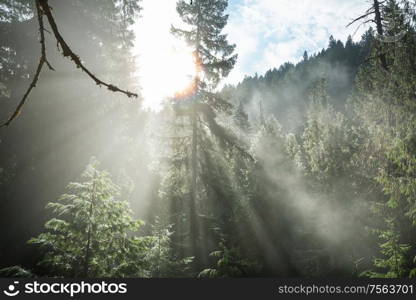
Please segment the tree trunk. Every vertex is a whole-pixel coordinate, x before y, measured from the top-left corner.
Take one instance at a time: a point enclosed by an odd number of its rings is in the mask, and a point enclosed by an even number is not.
[[[376,23],[377,34],[381,37],[383,37],[383,28],[381,14],[380,9],[380,5],[378,0],[374,0],[375,24]],[[383,69],[388,70],[388,68],[386,56],[384,53],[380,53],[380,62]],[[379,46],[379,51],[382,52],[381,46]]]
[[[197,150],[198,136],[197,132],[198,128],[197,107],[197,101],[199,78],[198,70],[195,79],[195,89],[193,97],[192,106],[192,114],[191,118],[192,128],[192,143],[191,166],[191,186],[190,209],[190,233],[192,252],[195,256],[194,263],[194,270],[199,271],[201,267],[201,260],[199,248],[199,226],[198,222],[196,206],[197,190]],[[199,0],[196,4],[198,11],[197,19],[195,54],[196,61],[199,62],[200,42],[200,27],[201,13],[199,4]]]
[[[191,185],[190,190],[191,194],[190,201],[190,234],[192,250],[195,256],[195,267],[198,268],[200,260],[198,248],[199,232],[198,224],[196,207],[197,179],[197,136],[197,116],[196,105],[194,100],[193,106],[193,110],[191,119],[192,125],[192,144],[191,167]]]
[[[91,249],[92,229],[93,224],[92,223],[92,217],[95,199],[95,172],[94,170],[93,183],[91,194],[91,199],[89,211],[89,220],[87,236],[87,243],[85,251],[85,257],[83,269],[83,277],[88,278],[89,276],[89,266],[91,253]]]

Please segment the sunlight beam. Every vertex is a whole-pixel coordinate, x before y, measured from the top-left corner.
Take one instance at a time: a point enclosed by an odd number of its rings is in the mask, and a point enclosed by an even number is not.
[[[143,0],[143,16],[135,26],[134,30],[136,35],[135,52],[137,56],[138,71],[140,75],[140,83],[144,100],[143,104],[144,108],[155,111],[159,111],[162,107],[163,101],[188,87],[195,76],[195,70],[194,59],[192,51],[185,43],[171,35],[170,31],[171,25],[179,22],[175,7],[177,2],[174,0]]]

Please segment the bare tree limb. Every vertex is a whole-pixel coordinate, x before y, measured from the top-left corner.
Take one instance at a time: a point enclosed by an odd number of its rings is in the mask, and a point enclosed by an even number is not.
[[[371,15],[374,15],[374,19],[366,20],[359,25],[354,34],[355,36],[355,34],[362,25],[371,22],[375,23],[378,36],[381,37],[383,36],[383,23],[382,9],[386,0],[371,0],[373,1],[373,5],[367,10],[365,14],[355,19],[346,26],[348,27],[356,22],[366,18]],[[379,55],[379,60],[382,68],[386,71],[390,70],[389,69],[388,67],[386,54],[383,53]],[[376,45],[379,49],[380,52],[381,50],[381,45]]]
[[[0,128],[9,126],[14,119],[18,117],[31,92],[36,86],[40,76],[40,74],[45,64],[50,70],[54,70],[47,58],[46,51],[45,36],[44,31],[51,33],[44,28],[43,16],[47,16],[48,22],[57,41],[58,49],[61,49],[63,57],[68,57],[75,63],[76,67],[81,69],[83,71],[99,86],[104,85],[109,91],[122,93],[128,96],[129,98],[134,97],[138,97],[137,93],[133,93],[126,90],[123,90],[114,85],[105,82],[96,77],[89,69],[85,67],[80,58],[80,57],[73,52],[59,32],[58,28],[53,16],[47,0],[35,0],[38,25],[39,25],[40,42],[41,46],[41,54],[40,59],[31,83],[22,98],[15,110],[8,120],[2,124],[0,124]]]
[[[100,86],[102,85],[107,87],[110,91],[115,92],[119,92],[124,94],[128,96],[129,98],[134,97],[138,97],[137,93],[133,93],[126,90],[123,90],[114,85],[105,82],[96,77],[90,70],[85,67],[81,60],[79,56],[73,52],[66,42],[62,36],[59,31],[56,23],[52,14],[50,6],[48,4],[48,0],[39,0],[42,9],[47,18],[58,44],[61,49],[63,57],[69,57],[75,64],[77,68],[81,68],[91,79],[95,81],[96,84]]]
[[[38,0],[36,0],[36,4],[38,16],[39,28],[40,37],[41,49],[41,58],[43,58],[44,62],[45,63],[46,63],[50,70],[55,71],[55,70],[51,65],[47,59],[46,50],[45,40],[45,36],[44,32],[47,30],[44,28],[43,17],[43,13],[40,9],[40,5]]]
[[[41,54],[37,68],[31,83],[25,93],[23,97],[16,108],[14,112],[7,121],[3,123],[0,127],[4,127],[9,126],[12,121],[20,114],[21,110],[33,88],[35,87],[39,79],[40,74],[45,63],[50,68],[48,69],[54,70],[48,61],[46,55],[46,51],[44,35],[44,31],[43,14],[41,10],[40,5],[38,0],[36,0],[36,8],[37,16],[39,27],[40,38],[41,50]]]
[[[368,11],[367,13],[355,19],[349,23],[346,27],[348,27],[360,20],[365,18],[371,15],[372,14],[374,14],[374,11]]]

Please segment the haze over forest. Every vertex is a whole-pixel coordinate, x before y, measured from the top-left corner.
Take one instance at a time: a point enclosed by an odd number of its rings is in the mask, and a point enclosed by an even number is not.
[[[301,46],[308,45],[314,49],[321,43],[320,35],[300,36],[302,58],[282,63],[287,56],[278,45],[285,42],[287,31],[273,27],[266,41],[277,45],[262,53],[249,50],[254,33],[243,31],[250,27],[246,20],[239,30],[234,12],[259,21],[269,0],[244,1],[252,10],[244,10],[238,0],[181,0],[168,4],[158,16],[158,7],[136,0],[7,0],[0,3],[0,277],[326,277],[414,277],[416,273],[416,26],[415,2],[406,0],[355,1],[344,14],[338,11],[333,14],[348,21],[341,28],[351,34],[347,38],[330,35],[324,49],[311,52]],[[330,12],[336,0],[325,6],[320,2],[307,1],[301,11]],[[243,76],[245,72],[263,68],[267,62],[267,71]],[[293,28],[305,28],[297,19]]]

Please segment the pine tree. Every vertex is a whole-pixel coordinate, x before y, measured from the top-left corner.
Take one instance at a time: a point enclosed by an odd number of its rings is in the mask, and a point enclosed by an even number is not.
[[[151,230],[151,235],[146,238],[147,248],[146,254],[144,260],[146,263],[147,276],[151,278],[160,278],[186,276],[187,274],[189,264],[193,261],[193,257],[179,258],[174,254],[172,244],[172,225],[165,225],[157,216]]]
[[[243,257],[239,251],[239,249],[234,247],[227,247],[227,243],[224,239],[219,242],[219,250],[210,253],[210,256],[216,259],[214,267],[205,269],[198,274],[198,278],[204,278],[241,277],[245,277],[252,276],[257,273],[260,268],[258,264],[255,260],[251,260]]]
[[[1,269],[0,270],[0,275],[1,277],[22,278],[33,278],[37,276],[29,270],[23,268],[19,266],[11,266],[13,267],[9,267]]]
[[[233,119],[234,117],[234,123],[237,127],[244,135],[248,135],[250,130],[250,124],[248,115],[245,110],[242,101],[240,101],[234,112]]]
[[[242,243],[244,249],[248,248],[253,252],[256,259],[262,266],[264,274],[283,276],[296,276],[298,273],[294,264],[292,250],[295,232],[290,220],[294,217],[294,212],[290,206],[292,200],[288,187],[294,173],[293,166],[286,149],[285,135],[279,122],[274,117],[266,118],[260,104],[260,122],[253,128],[254,134],[250,146],[250,152],[253,153],[254,162],[249,165],[247,175],[248,179],[247,198],[244,209],[246,216],[242,225],[246,234],[246,240],[239,238],[247,244]]]
[[[325,187],[325,190],[332,190],[333,186],[332,182],[348,175],[351,171],[350,165],[352,156],[354,155],[354,132],[350,131],[348,121],[343,114],[335,111],[330,102],[325,80],[319,82],[311,92],[311,102],[307,114],[306,126],[302,138],[303,142],[302,148],[304,152],[303,167],[308,174],[313,177]]]
[[[308,53],[305,49],[303,56],[303,61],[308,61],[309,57]]]
[[[343,232],[327,242],[325,251],[330,255],[334,252],[338,253],[336,259],[330,259],[331,263],[325,262],[325,270],[320,266],[321,272],[327,272],[334,268],[345,270],[353,264],[352,252],[356,256],[364,255],[368,249],[362,246],[368,234],[360,229],[367,224],[359,218],[353,219],[344,216],[369,216],[370,212],[368,203],[362,199],[361,195],[369,193],[368,181],[360,172],[356,159],[360,145],[359,133],[353,126],[353,122],[332,106],[332,100],[328,94],[325,80],[320,80],[310,92],[310,102],[306,117],[305,127],[301,135],[290,135],[288,142],[289,153],[299,169],[303,173],[308,193],[320,196],[313,198],[317,206],[324,207],[332,212],[331,216],[340,215],[337,221],[327,219],[327,224],[318,229],[321,235],[331,236],[333,230]],[[305,226],[308,237],[315,233],[309,229],[316,225],[312,221],[310,226]],[[310,215],[321,214],[323,212],[311,210]],[[307,256],[302,259],[309,259]]]
[[[126,202],[117,200],[119,189],[112,181],[108,172],[98,170],[98,162],[93,158],[82,175],[83,182],[73,182],[68,185],[69,193],[61,196],[58,202],[49,203],[47,207],[57,216],[46,222],[45,227],[47,231],[30,240],[30,244],[38,245],[44,252],[44,257],[40,264],[47,267],[51,275],[71,277],[107,277],[142,276],[144,266],[142,257],[145,250],[145,245],[142,239],[130,235],[139,229],[142,221],[134,221],[131,216],[131,212]]]
[[[197,73],[189,93],[183,96],[181,101],[189,104],[186,114],[190,121],[191,132],[190,151],[190,200],[189,204],[190,232],[191,247],[196,253],[196,265],[200,264],[200,246],[203,242],[200,238],[200,232],[198,216],[198,198],[201,198],[202,186],[198,187],[198,183],[203,179],[200,175],[203,171],[204,165],[209,168],[208,163],[212,163],[208,151],[210,146],[204,143],[210,144],[209,135],[214,135],[222,146],[236,146],[235,138],[216,121],[217,113],[229,112],[232,106],[214,91],[221,79],[227,76],[235,64],[237,56],[233,54],[235,46],[228,43],[225,35],[221,33],[227,23],[228,15],[224,14],[228,0],[196,0],[191,3],[182,0],[177,3],[177,11],[182,20],[186,25],[185,29],[172,27],[172,33],[176,36],[185,40],[189,46],[193,48]],[[205,180],[213,180],[212,176],[205,176]],[[219,186],[211,181],[208,186]]]
[[[415,188],[414,177],[415,167],[414,163],[415,151],[414,142],[416,86],[415,75],[416,66],[414,58],[416,53],[415,40],[416,36],[414,28],[408,20],[412,18],[407,10],[398,5],[396,1],[391,0],[379,4],[378,9],[374,6],[374,10],[384,21],[380,23],[377,29],[376,44],[371,51],[373,59],[369,65],[362,69],[358,77],[358,92],[355,110],[363,141],[361,152],[365,155],[361,160],[363,174],[373,180],[373,186],[383,193],[373,205],[373,210],[378,217],[378,221],[375,231],[379,238],[380,253],[374,263],[377,270],[372,272],[369,276],[386,277],[398,277],[409,276],[414,268],[413,256],[415,252],[414,225],[414,192]]]
[[[374,265],[377,269],[377,271],[365,271],[360,275],[374,278],[400,278],[407,277],[412,274],[408,268],[409,264],[409,258],[408,253],[411,248],[410,245],[401,243],[401,236],[398,230],[395,220],[386,218],[386,228],[382,229],[374,230],[374,234],[375,232],[381,240],[380,249],[381,254],[384,257],[374,258]]]

